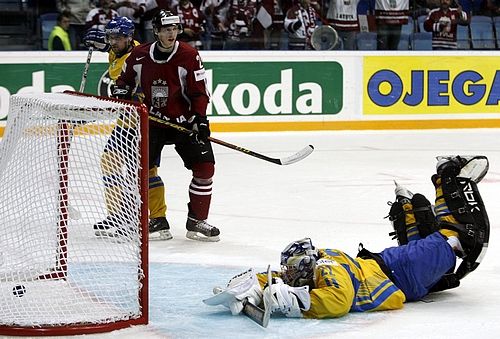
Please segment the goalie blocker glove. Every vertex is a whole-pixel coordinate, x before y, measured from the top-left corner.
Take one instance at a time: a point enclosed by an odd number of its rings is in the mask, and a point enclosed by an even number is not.
[[[288,317],[302,317],[302,311],[306,311],[309,310],[311,302],[309,292],[309,286],[292,287],[284,283],[282,279],[278,278],[273,278],[273,284],[264,288],[263,297],[266,311],[269,307],[272,313],[279,312]]]
[[[106,41],[106,35],[104,31],[98,29],[92,28],[87,31],[83,38],[84,43],[86,47],[91,47],[96,50],[103,52],[107,52],[110,50],[110,46]]]

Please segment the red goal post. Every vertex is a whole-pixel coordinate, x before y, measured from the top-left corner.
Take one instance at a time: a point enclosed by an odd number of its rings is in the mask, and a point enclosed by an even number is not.
[[[148,322],[148,112],[144,105],[132,102],[70,92],[62,93],[24,94],[11,96],[6,129],[0,145],[0,265],[0,335],[67,335],[106,332]],[[109,215],[115,215],[115,227],[105,234],[96,232],[94,225]]]

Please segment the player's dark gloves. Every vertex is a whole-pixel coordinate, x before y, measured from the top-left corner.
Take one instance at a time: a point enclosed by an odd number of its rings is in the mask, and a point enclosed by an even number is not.
[[[110,50],[110,46],[106,41],[105,36],[105,32],[101,30],[93,28],[87,31],[83,38],[83,39],[85,46],[94,48],[94,49],[102,52],[106,52]]]
[[[196,114],[189,119],[189,123],[191,124],[191,130],[193,131],[190,135],[190,137],[194,143],[203,143],[207,142],[210,135],[209,121],[206,116],[203,116]]]
[[[112,85],[111,88],[111,93],[112,97],[119,99],[128,100],[132,99],[131,98],[131,94],[130,87],[127,85]]]

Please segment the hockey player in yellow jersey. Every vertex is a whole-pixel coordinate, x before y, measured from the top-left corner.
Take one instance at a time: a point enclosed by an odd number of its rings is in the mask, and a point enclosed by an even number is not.
[[[489,223],[482,199],[477,189],[477,184],[485,175],[489,167],[487,158],[483,156],[438,156],[437,172],[432,178],[436,193],[435,208],[422,194],[415,194],[396,184],[396,201],[392,204],[389,214],[399,246],[389,247],[378,253],[373,253],[360,246],[360,251],[355,258],[338,249],[315,248],[309,237],[290,243],[281,253],[281,271],[274,272],[271,287],[267,283],[268,279],[265,273],[256,274],[251,269],[231,280],[224,292],[230,296],[220,303],[230,309],[233,315],[241,313],[247,301],[288,317],[299,317],[320,319],[341,317],[349,312],[363,312],[401,309],[405,302],[419,300],[429,293],[458,287],[461,279],[477,268],[486,251],[489,237]],[[457,256],[461,261],[457,267]]]
[[[105,148],[101,161],[101,168],[105,185],[105,197],[108,215],[105,219],[93,225],[97,236],[109,237],[123,235],[122,225],[119,224],[117,215],[121,212],[122,204],[122,190],[119,173],[124,162],[116,151],[114,144],[119,134],[129,127],[126,119],[119,119],[116,126],[122,130],[113,131]],[[109,62],[108,72],[113,83],[118,79],[126,60],[134,47],[140,44],[133,39],[135,26],[128,17],[117,17],[108,22],[104,31],[97,29],[90,29],[84,37],[84,41],[87,46],[103,52],[109,52],[108,58]],[[150,169],[149,198],[150,222],[149,226],[150,232],[150,238],[157,238],[167,240],[172,238],[166,216],[166,209],[164,185],[157,175],[157,167]],[[134,100],[142,102],[141,92],[138,88]]]

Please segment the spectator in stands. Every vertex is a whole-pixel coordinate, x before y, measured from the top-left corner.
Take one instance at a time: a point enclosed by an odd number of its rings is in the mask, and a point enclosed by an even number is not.
[[[111,7],[111,0],[99,0],[99,6],[91,10],[88,14],[86,20],[86,30],[93,28],[98,29],[104,31],[106,25],[113,19],[119,16],[117,11],[113,10]]]
[[[285,13],[282,7],[282,0],[259,0],[259,5],[254,23],[254,39],[262,39],[261,46],[265,49],[277,50],[281,49],[281,45],[282,35],[284,31],[284,15]]]
[[[70,12],[70,20],[69,33],[72,44],[73,49],[82,50],[86,49],[82,41],[83,36],[86,30],[85,27],[87,15],[93,7],[93,0],[57,0],[56,4],[57,8],[60,13],[65,12]]]
[[[489,0],[457,0],[457,2],[452,2],[452,6],[455,7],[461,6],[463,11],[469,15],[469,18],[474,15],[486,15],[493,16],[498,15],[491,12],[490,8],[488,4]]]
[[[431,7],[434,8],[439,7],[439,3],[437,3],[434,7],[434,2],[437,0],[415,0],[410,3],[409,9],[409,13],[412,18],[416,20],[421,16],[427,16],[429,12]],[[419,30],[417,26],[417,31]]]
[[[172,4],[173,0],[145,0],[145,12],[142,17],[142,24],[143,30],[142,34],[143,34],[141,41],[145,43],[152,42],[156,41],[155,36],[153,32],[152,21],[153,17],[162,9],[170,9]]]
[[[499,16],[500,14],[500,0],[486,0],[486,10],[488,15],[493,16]]]
[[[463,25],[465,26],[469,24],[469,18],[466,12],[462,11],[461,7],[455,8],[450,8],[452,0],[440,0],[440,7],[430,11],[428,16],[424,23],[424,29],[429,32],[432,32],[432,44],[433,50],[452,50],[457,49],[457,25]]]
[[[220,50],[224,48],[226,38],[227,26],[227,13],[229,9],[230,0],[203,0],[200,6],[200,10],[205,14],[207,25],[206,24],[208,40],[206,40],[207,49],[216,50]]]
[[[357,8],[360,0],[345,0],[341,1],[337,0],[330,0],[328,3],[328,9],[326,15],[328,22],[337,32],[342,43],[344,50],[356,50],[356,35],[359,30],[359,26]]]
[[[248,50],[251,46],[252,27],[252,23],[256,14],[256,0],[231,0],[230,6],[227,12],[227,38],[224,47],[225,50]]]
[[[203,13],[197,8],[193,4],[190,0],[180,0],[178,4],[173,9],[173,13],[178,15],[183,28],[183,32],[178,36],[178,40],[186,42],[198,50],[203,49],[202,39],[202,35],[204,32],[205,21],[205,17]]]
[[[142,17],[146,11],[146,0],[112,0],[111,8],[117,11],[120,16],[126,17],[132,20],[135,26],[135,32],[134,39],[139,40],[144,36],[144,30],[141,24]]]
[[[397,50],[400,41],[402,25],[407,24],[408,22],[409,8],[409,0],[378,0],[375,4],[375,14],[377,26],[377,50]]]
[[[316,27],[316,23],[319,19],[319,15],[315,9],[311,4],[311,0],[300,0],[287,11],[284,22],[284,28],[289,34],[288,50],[308,50],[312,49],[311,42],[311,37],[312,33]]]
[[[57,22],[49,36],[48,43],[48,51],[68,51],[72,50],[70,38],[68,32],[70,25],[70,15],[67,11],[62,13],[57,16]]]

